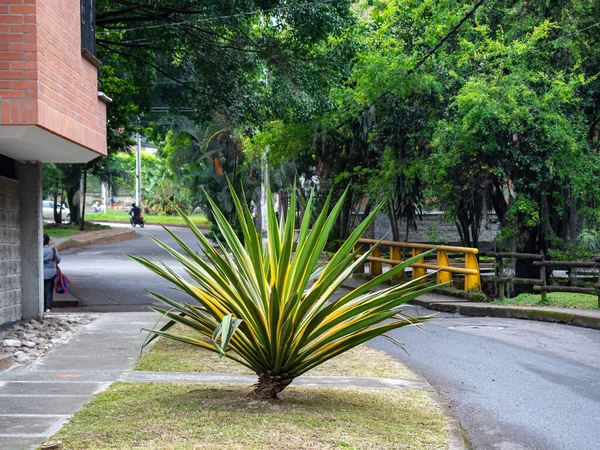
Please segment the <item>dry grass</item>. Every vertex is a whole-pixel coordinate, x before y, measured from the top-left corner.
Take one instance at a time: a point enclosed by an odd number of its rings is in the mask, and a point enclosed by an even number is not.
[[[447,434],[443,417],[424,391],[327,389],[321,388],[289,388],[282,392],[280,401],[265,401],[249,396],[250,389],[244,386],[164,383],[116,383],[105,392],[97,396],[64,427],[53,439],[61,439],[68,450],[86,449],[211,449],[216,448],[239,449],[442,449],[447,447]]]
[[[139,360],[134,370],[144,371],[197,372],[247,374],[253,373],[246,368],[226,358],[221,358],[216,354],[204,349],[164,338],[160,338],[147,354]],[[306,375],[347,376],[413,379],[411,372],[400,362],[389,356],[385,353],[371,348],[365,345],[360,346],[334,358],[308,372]],[[191,330],[179,326],[173,330],[178,333],[199,338],[199,334]]]

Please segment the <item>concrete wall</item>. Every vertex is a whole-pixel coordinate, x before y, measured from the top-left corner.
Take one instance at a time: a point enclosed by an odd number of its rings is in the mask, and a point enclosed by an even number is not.
[[[460,237],[457,231],[456,226],[452,223],[447,223],[442,220],[443,212],[431,212],[423,214],[423,220],[417,221],[417,231],[409,231],[409,235],[408,242],[428,242],[454,244],[460,243]],[[499,229],[495,214],[489,214],[487,221],[482,221],[479,240],[481,244],[493,242],[497,234]],[[377,216],[374,228],[374,238],[379,239],[383,238],[392,239],[392,234],[388,216],[382,213]],[[400,226],[402,239],[403,241],[405,237],[405,222],[403,219]]]
[[[43,228],[41,207],[42,203],[42,168],[40,162],[17,162],[16,169],[20,185],[20,233],[21,243],[20,247],[21,253],[21,311],[24,319],[39,319],[43,313]]]
[[[18,320],[22,317],[21,300],[21,260],[20,209],[20,185],[18,181],[0,176],[0,325]]]

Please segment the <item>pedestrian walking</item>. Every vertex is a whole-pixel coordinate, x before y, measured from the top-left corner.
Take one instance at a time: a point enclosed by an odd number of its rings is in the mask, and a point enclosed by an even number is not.
[[[57,265],[60,261],[60,257],[57,251],[52,247],[50,247],[50,238],[47,234],[43,234],[43,265],[44,287],[44,308],[45,312],[50,312],[53,306],[54,281],[56,274],[56,269]]]

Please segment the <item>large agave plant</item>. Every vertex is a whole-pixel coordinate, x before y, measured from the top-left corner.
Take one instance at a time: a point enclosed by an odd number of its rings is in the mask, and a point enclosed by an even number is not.
[[[211,202],[216,224],[224,237],[217,250],[180,210],[181,215],[196,237],[204,254],[199,255],[171,231],[167,230],[182,249],[178,251],[156,239],[157,244],[179,261],[193,281],[188,281],[167,266],[157,264],[141,257],[131,256],[190,296],[191,304],[181,304],[157,293],[149,293],[165,304],[168,309],[153,307],[155,311],[169,319],[161,329],[151,329],[146,344],[161,336],[204,348],[246,366],[259,376],[254,392],[259,396],[274,398],[297,377],[328,360],[373,338],[394,329],[422,322],[427,318],[410,318],[399,309],[400,305],[434,288],[433,284],[417,280],[372,292],[372,288],[400,273],[417,258],[412,259],[332,301],[344,281],[363,263],[370,253],[360,254],[354,247],[381,207],[376,208],[329,260],[323,263],[322,252],[345,198],[345,193],[329,212],[331,194],[311,227],[311,217],[314,212],[312,195],[308,201],[297,239],[294,228],[296,198],[292,196],[288,216],[278,221],[271,201],[267,206],[267,238],[264,244],[245,201],[239,199],[231,189],[243,236],[243,243],[220,210]],[[176,334],[168,330],[177,323],[191,328],[210,339],[202,340]]]

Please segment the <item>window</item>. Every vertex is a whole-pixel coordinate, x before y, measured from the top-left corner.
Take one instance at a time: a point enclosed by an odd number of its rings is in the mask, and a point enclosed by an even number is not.
[[[89,59],[95,64],[97,63],[96,54],[95,21],[95,0],[81,0],[81,46],[83,55]]]

